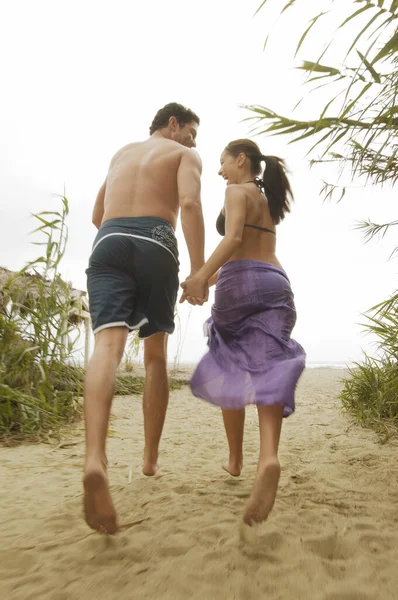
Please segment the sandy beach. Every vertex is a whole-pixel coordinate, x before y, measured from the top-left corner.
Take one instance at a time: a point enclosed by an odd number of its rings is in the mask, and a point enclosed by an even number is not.
[[[154,479],[141,475],[143,436],[141,400],[137,395],[115,399],[108,448],[111,490],[123,529],[112,539],[91,532],[82,519],[81,473],[84,441],[82,422],[73,427],[56,447],[46,444],[1,448],[0,597],[9,600],[139,600],[144,599],[193,600],[392,600],[398,598],[398,457],[396,441],[381,446],[375,434],[354,424],[335,399],[344,371],[333,369],[307,369],[300,381],[296,395],[297,413],[284,422],[280,454],[282,472],[279,495],[268,523],[254,529],[241,525],[243,509],[254,479],[259,442],[257,416],[253,406],[247,411],[244,466],[240,479],[231,478],[220,467],[228,452],[219,410],[193,398],[188,387],[172,392],[161,449],[161,469]]]

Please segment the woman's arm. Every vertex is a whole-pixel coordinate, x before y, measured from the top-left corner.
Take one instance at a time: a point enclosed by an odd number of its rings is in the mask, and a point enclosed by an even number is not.
[[[208,287],[210,287],[216,284],[218,277],[220,269],[209,279],[208,283]]]
[[[225,236],[210,257],[194,276],[182,284],[185,296],[196,297],[201,297],[204,288],[217,272],[231,257],[235,252],[241,243],[244,225],[246,217],[246,193],[238,186],[229,186],[226,191],[225,200],[225,215],[226,219]]]

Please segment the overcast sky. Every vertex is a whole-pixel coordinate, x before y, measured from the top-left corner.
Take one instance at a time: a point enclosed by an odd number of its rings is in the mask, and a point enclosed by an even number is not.
[[[16,270],[38,253],[27,235],[34,225],[28,214],[60,207],[53,194],[63,194],[64,186],[70,205],[68,249],[61,271],[79,289],[85,289],[85,270],[95,230],[91,222],[92,206],[113,154],[124,144],[146,138],[155,112],[169,101],[184,103],[201,117],[197,148],[203,160],[203,205],[206,227],[206,255],[210,254],[220,240],[215,228],[215,219],[222,205],[225,183],[217,175],[221,151],[230,140],[249,136],[249,123],[240,121],[248,115],[239,105],[258,103],[286,114],[306,91],[301,74],[292,69],[294,48],[315,8],[312,0],[287,13],[282,25],[276,25],[267,52],[263,52],[264,39],[278,12],[274,10],[262,11],[253,19],[259,0],[219,0],[215,1],[167,0],[115,0],[99,1],[16,0],[2,4],[0,15],[0,49],[2,57],[2,89],[0,117],[0,265]],[[394,246],[391,237],[364,246],[361,234],[353,229],[356,220],[369,218],[381,223],[397,217],[391,191],[354,184],[342,203],[324,202],[320,194],[323,179],[334,180],[336,173],[322,166],[310,171],[304,145],[288,145],[284,138],[254,137],[264,154],[278,154],[287,159],[296,200],[292,212],[278,229],[277,254],[293,285],[299,318],[293,335],[305,348],[310,362],[342,362],[359,359],[369,340],[361,335],[361,313],[393,292],[396,286],[397,261],[387,261]],[[195,362],[207,349],[201,326],[211,310],[209,303],[201,308],[179,307],[181,327],[170,341],[170,360],[180,348],[182,361]],[[189,266],[185,244],[179,229],[182,280],[188,274]],[[316,98],[310,98],[301,110],[316,117]],[[317,58],[310,38],[300,57]]]

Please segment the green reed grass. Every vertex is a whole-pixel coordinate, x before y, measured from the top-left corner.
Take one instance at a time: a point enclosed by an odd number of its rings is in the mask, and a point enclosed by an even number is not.
[[[379,434],[382,441],[386,441],[390,436],[398,434],[398,294],[394,294],[391,298],[371,309],[367,314],[368,321],[365,325],[365,330],[376,335],[377,341],[378,358],[369,357],[366,353],[363,361],[355,364],[354,368],[350,369],[350,377],[344,380],[344,387],[340,395],[343,405],[361,424],[371,427]]]

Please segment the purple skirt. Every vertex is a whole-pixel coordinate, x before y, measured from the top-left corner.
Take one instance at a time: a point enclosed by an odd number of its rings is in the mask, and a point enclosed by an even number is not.
[[[209,320],[205,324],[209,350],[199,363],[190,382],[192,393],[196,396],[225,409],[243,409],[247,404],[266,405],[283,405],[285,418],[295,410],[294,393],[298,380],[305,367],[305,353],[302,346],[289,337],[296,322],[296,313],[293,294],[286,274],[283,269],[272,264],[251,260],[235,260],[227,263],[222,267],[217,282],[214,302]]]

